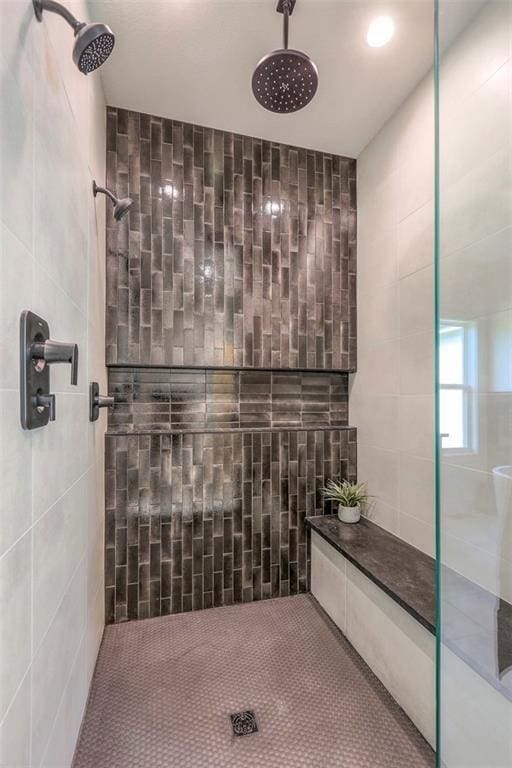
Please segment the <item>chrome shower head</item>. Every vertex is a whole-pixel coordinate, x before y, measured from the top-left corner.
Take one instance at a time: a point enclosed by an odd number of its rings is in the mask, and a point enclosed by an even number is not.
[[[72,27],[75,37],[75,42],[73,50],[73,61],[81,72],[86,75],[102,65],[112,52],[115,42],[115,37],[110,28],[106,24],[80,22],[63,6],[54,0],[32,0],[35,14],[38,21],[42,21],[43,11],[53,12],[61,16]]]
[[[119,222],[128,212],[135,202],[129,197],[118,199],[111,191],[106,188],[97,186],[96,182],[93,180],[93,194],[95,198],[98,193],[105,194],[110,199],[114,206],[113,213],[114,219]]]
[[[257,66],[252,79],[252,88],[254,96],[263,107],[275,113],[291,113],[299,110],[306,106],[313,98],[316,93],[318,85],[318,71],[315,64],[304,52],[288,49],[288,21],[297,0],[279,0],[277,11],[283,14],[283,39],[283,48],[272,52],[261,59]]]

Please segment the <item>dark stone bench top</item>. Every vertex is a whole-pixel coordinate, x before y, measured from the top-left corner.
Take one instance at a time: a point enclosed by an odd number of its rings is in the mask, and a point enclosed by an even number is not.
[[[435,635],[435,560],[379,526],[362,517],[358,524],[341,523],[335,514],[306,518],[307,525],[329,543],[427,629]]]
[[[355,525],[340,522],[335,514],[306,518],[306,524],[340,553],[435,636],[436,630],[435,599],[435,560],[406,542],[365,518]],[[443,565],[441,573],[441,627],[442,643],[508,699],[512,701],[512,605]]]

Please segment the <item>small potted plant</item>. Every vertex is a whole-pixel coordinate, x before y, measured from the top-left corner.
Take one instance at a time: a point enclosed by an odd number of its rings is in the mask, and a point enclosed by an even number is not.
[[[366,483],[351,483],[346,480],[339,482],[329,480],[322,490],[323,494],[326,499],[338,504],[338,517],[342,522],[349,523],[356,523],[360,520],[361,510],[361,504],[366,503],[370,497],[367,491]]]

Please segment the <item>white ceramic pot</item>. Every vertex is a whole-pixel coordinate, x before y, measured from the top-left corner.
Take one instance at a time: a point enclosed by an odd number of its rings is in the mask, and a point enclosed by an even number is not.
[[[360,505],[350,507],[346,507],[339,504],[338,507],[338,516],[339,520],[345,523],[356,523],[360,520],[361,512]]]

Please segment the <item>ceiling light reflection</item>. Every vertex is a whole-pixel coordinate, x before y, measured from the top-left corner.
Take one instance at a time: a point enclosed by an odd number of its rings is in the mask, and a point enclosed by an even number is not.
[[[367,42],[370,47],[381,47],[390,41],[394,33],[394,22],[389,16],[382,16],[373,20],[368,28],[367,37]]]
[[[173,183],[169,183],[160,188],[160,195],[164,195],[171,199],[178,199],[179,195],[179,190]]]

